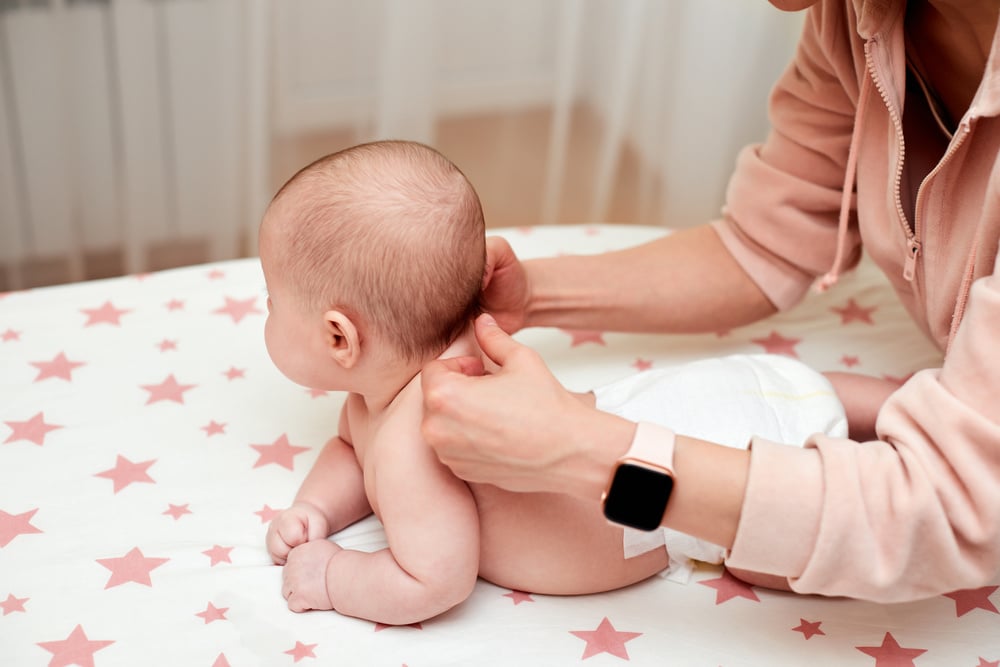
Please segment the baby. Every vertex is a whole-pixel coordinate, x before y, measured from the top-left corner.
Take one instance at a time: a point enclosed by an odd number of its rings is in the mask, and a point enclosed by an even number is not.
[[[289,508],[273,519],[265,541],[274,562],[284,565],[282,592],[292,610],[326,609],[387,624],[411,624],[438,615],[468,598],[479,576],[505,588],[551,594],[591,593],[627,586],[696,557],[721,563],[722,550],[664,529],[651,534],[626,531],[605,521],[597,503],[554,494],[518,494],[462,481],[440,462],[422,440],[420,368],[431,359],[480,354],[472,329],[485,269],[485,232],[482,209],[474,189],[457,167],[431,148],[411,142],[389,141],[361,145],[324,157],[301,170],[280,189],[264,214],[259,237],[260,257],[269,293],[265,340],[272,361],[290,380],[310,388],[348,392],[340,417],[338,435],[327,442]],[[686,398],[694,378],[719,377],[707,394],[727,394],[751,408],[728,445],[745,447],[752,433],[801,441],[812,432],[843,429],[843,412],[826,380],[789,358],[742,357],[640,376],[577,398],[607,410],[685,430],[678,422],[719,422],[717,410],[700,420],[695,403],[709,404],[703,397]],[[383,524],[389,547],[372,553],[341,548],[327,537],[373,512]],[[765,398],[797,392],[807,398],[777,409]],[[664,403],[659,385],[677,388]],[[632,400],[659,392],[657,401]],[[754,400],[742,392],[745,386],[758,393]]]

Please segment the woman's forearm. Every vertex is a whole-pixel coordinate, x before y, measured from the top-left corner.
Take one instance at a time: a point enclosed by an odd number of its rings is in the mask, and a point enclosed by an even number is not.
[[[548,326],[609,331],[689,333],[722,330],[756,321],[775,312],[775,308],[732,257],[712,228],[707,225],[677,232],[636,247],[598,255],[568,256],[524,261],[531,292],[527,315],[527,326]]]

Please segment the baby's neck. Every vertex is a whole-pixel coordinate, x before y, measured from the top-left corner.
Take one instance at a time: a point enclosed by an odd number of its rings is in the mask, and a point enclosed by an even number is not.
[[[399,396],[400,392],[416,378],[426,363],[436,359],[463,356],[480,356],[481,351],[476,340],[471,321],[464,331],[443,351],[437,354],[430,353],[424,357],[412,360],[396,360],[375,371],[374,375],[366,384],[351,391],[361,395],[370,415],[385,410]]]

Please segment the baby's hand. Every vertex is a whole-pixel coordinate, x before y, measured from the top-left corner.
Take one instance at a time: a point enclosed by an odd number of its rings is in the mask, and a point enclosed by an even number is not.
[[[310,610],[329,610],[333,608],[326,586],[326,571],[328,562],[342,550],[339,546],[325,539],[319,539],[293,548],[289,554],[283,572],[282,593],[288,603],[288,608],[295,613]]]
[[[290,551],[294,548],[313,540],[323,540],[329,535],[329,523],[325,516],[313,505],[306,503],[295,503],[293,506],[283,511],[271,521],[266,538],[266,544],[273,561],[279,565],[285,564]]]

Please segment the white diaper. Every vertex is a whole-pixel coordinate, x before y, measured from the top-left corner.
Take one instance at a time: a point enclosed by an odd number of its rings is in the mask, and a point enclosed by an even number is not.
[[[820,432],[833,436],[847,436],[847,422],[843,408],[826,377],[786,355],[737,355],[696,361],[669,368],[646,371],[594,390],[598,409],[635,421],[653,422],[668,427],[676,433],[742,449],[747,447],[752,436],[760,436],[776,442],[801,445],[811,435]],[[725,548],[667,528],[649,532],[625,528],[624,555],[630,558],[660,547],[666,547],[670,565],[661,575],[675,581],[688,582],[696,561],[721,564],[727,555]]]

